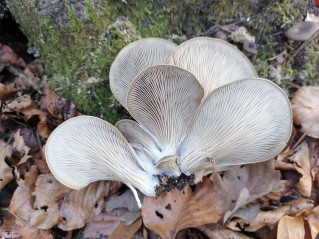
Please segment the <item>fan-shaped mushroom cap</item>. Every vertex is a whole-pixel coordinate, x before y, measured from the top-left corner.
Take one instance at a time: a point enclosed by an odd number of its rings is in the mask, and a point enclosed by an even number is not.
[[[201,106],[194,119],[187,136],[181,144],[178,150],[178,154],[181,158],[180,165],[182,172],[187,173],[204,170],[221,171],[232,166],[244,164],[260,162],[271,158],[277,155],[286,145],[290,137],[292,126],[292,115],[289,101],[284,92],[276,84],[264,79],[244,79],[224,86],[213,91],[206,99]]]
[[[115,126],[123,135],[126,139],[132,146],[133,147],[137,149],[141,149],[148,152],[150,155],[152,151],[156,156],[157,152],[159,155],[160,151],[159,147],[156,143],[154,138],[136,122],[132,120],[127,119],[123,119],[123,120],[118,121]]]
[[[199,37],[187,41],[178,46],[169,57],[167,63],[178,66],[187,70],[194,74],[205,90],[205,96],[215,89],[231,82],[250,77],[257,77],[257,74],[253,66],[244,54],[230,44],[219,39],[204,37]]]
[[[146,131],[136,122],[128,119],[124,119],[117,122],[115,126],[123,135],[133,148],[135,148],[135,151],[140,157],[143,162],[140,162],[140,164],[143,168],[145,170],[151,174],[160,174],[163,173],[156,169],[155,165],[156,163],[156,159],[159,158],[161,153],[159,147],[156,143],[154,138]]]
[[[88,116],[79,116],[66,121],[55,129],[48,139],[46,146],[46,159],[51,172],[62,183],[70,188],[79,189],[88,185],[89,183],[100,180],[110,180],[121,181],[130,187],[136,195],[132,186],[137,188],[146,195],[151,196],[155,196],[155,188],[158,183],[156,178],[142,170],[138,165],[137,160],[137,156],[134,151],[123,136],[117,129],[107,122],[99,118]]]
[[[302,22],[298,22],[294,23],[292,27],[285,33],[285,36],[291,40],[296,41],[305,41],[309,39],[319,28],[319,25],[314,22],[310,21],[306,21]]]
[[[157,160],[169,155],[175,155],[179,143],[181,139],[199,106],[203,95],[203,89],[193,74],[181,68],[171,65],[157,65],[146,69],[139,74],[132,82],[128,92],[127,101],[128,110],[135,120],[156,139],[156,144],[160,147],[161,155]]]
[[[131,43],[123,48],[119,53],[112,64],[109,75],[111,89],[114,95],[121,104],[126,108],[126,98],[129,86],[131,82],[137,74],[148,67],[160,64],[164,64],[166,62],[167,58],[176,46],[177,45],[167,40],[156,38],[146,38]]]

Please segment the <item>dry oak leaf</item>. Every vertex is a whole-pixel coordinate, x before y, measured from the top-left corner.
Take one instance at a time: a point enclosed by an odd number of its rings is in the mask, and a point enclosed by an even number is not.
[[[209,239],[227,239],[225,238],[232,239],[249,239],[251,238],[247,236],[239,232],[238,232],[223,228],[219,228],[217,229],[211,229],[213,230],[207,229],[203,229],[203,232],[207,235]]]
[[[10,146],[5,143],[6,142],[0,141],[0,190],[4,188],[14,177],[12,173],[12,168],[7,165],[5,161],[5,159],[11,149],[9,149]]]
[[[134,197],[133,192],[130,190],[126,190],[125,192],[119,195],[116,194],[111,196],[106,202],[106,211],[108,214],[116,216],[118,219],[126,225],[129,225],[133,223],[137,218],[141,217],[141,212]]]
[[[298,89],[294,96],[292,100],[292,106],[294,123],[302,126],[301,131],[309,136],[316,138],[319,138],[319,120],[318,122],[319,114],[319,87],[315,86],[308,86],[306,87],[302,87]]]
[[[102,210],[105,205],[105,198],[115,193],[119,188],[121,184],[117,182],[109,181],[102,181],[93,183],[84,188],[79,190],[73,190],[69,193],[64,196],[60,209],[60,216],[64,220],[57,225],[60,229],[67,231],[83,227],[86,224],[92,220],[98,215],[102,212]]]
[[[27,223],[17,231],[19,235],[21,235],[22,236],[18,239],[53,239],[52,233],[51,235],[50,232],[46,230],[41,230],[35,227],[33,227]]]
[[[17,181],[18,185],[24,187],[28,189],[33,189],[35,187],[35,183],[39,174],[38,169],[36,165],[32,165],[29,170],[29,171],[24,174],[24,177],[18,180]]]
[[[63,196],[72,191],[72,189],[66,187],[60,183],[54,178],[52,174],[40,174],[37,179],[37,180],[35,184],[36,187],[34,192],[32,193],[35,198],[34,207],[39,209],[44,206],[49,207],[52,205],[56,204]]]
[[[102,236],[110,236],[121,223],[119,219],[115,216],[110,215],[106,213],[102,212],[102,213],[98,215],[86,225],[84,232],[84,238],[99,238]]]
[[[303,219],[301,216],[297,217],[292,217],[287,215],[283,217],[282,217],[279,222],[278,225],[277,234],[277,238],[284,239],[304,239],[305,237],[305,231],[304,226]]]
[[[231,206],[231,210],[227,211],[224,217],[224,222],[230,219],[235,212],[242,207],[255,200],[263,197],[268,195],[274,191],[282,191],[282,184],[280,172],[274,169],[274,160],[269,160],[261,163],[240,166],[233,168],[223,173],[223,181],[224,185],[228,190],[230,194],[232,204]]]
[[[313,207],[313,201],[301,198],[288,203],[276,209],[268,211],[259,211],[256,217],[252,220],[247,220],[240,218],[235,218],[228,222],[227,222],[225,226],[230,229],[236,231],[241,231],[243,230],[252,232],[256,231],[265,226],[272,226],[278,222],[283,216],[288,215],[294,215],[298,213],[303,210],[309,209]],[[280,238],[282,237],[277,237]]]
[[[16,92],[16,88],[15,88],[14,84],[9,84],[5,85],[1,83],[0,84],[0,100],[4,99],[9,95],[12,93]]]
[[[280,157],[276,163],[276,168],[281,170],[284,171],[294,171],[298,172],[301,176],[299,180],[295,185],[296,189],[305,197],[309,198],[311,195],[313,181],[311,173],[311,160],[309,148],[308,144],[305,140],[295,149],[292,155],[287,157],[287,158]]]
[[[4,45],[0,43],[0,64],[13,64],[19,66],[19,67],[24,68],[26,67],[26,64],[22,58],[18,58],[17,56],[9,46],[5,45]]]
[[[25,95],[20,96],[10,102],[6,104],[2,111],[5,112],[19,112],[23,109],[28,107],[31,106],[32,102],[30,95],[25,94]]]
[[[122,223],[119,225],[108,239],[131,239],[136,232],[141,228],[142,224],[142,218],[138,219],[133,223],[130,225],[125,225]]]
[[[319,206],[318,206],[313,209],[311,209],[301,214],[301,215],[304,219],[304,222],[308,224],[309,228],[310,232],[308,233],[312,235],[310,236],[313,238],[318,238],[319,234]],[[308,227],[304,227],[307,228],[308,228]]]
[[[164,239],[175,238],[176,234],[183,229],[191,227],[197,227],[206,224],[217,223],[220,219],[222,214],[228,206],[228,201],[227,194],[223,188],[223,183],[219,174],[213,174],[211,178],[204,178],[202,182],[193,187],[188,185],[182,190],[174,189],[165,194],[162,194],[158,197],[145,197],[143,203],[142,214],[145,227],[156,232]]]
[[[31,214],[33,211],[33,198],[32,194],[30,190],[22,186],[18,186],[13,195],[9,206],[9,212],[13,214],[17,219],[16,224],[23,226],[30,218]]]

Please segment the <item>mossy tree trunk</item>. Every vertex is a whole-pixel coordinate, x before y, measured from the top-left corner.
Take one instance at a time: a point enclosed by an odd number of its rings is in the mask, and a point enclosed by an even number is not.
[[[286,1],[251,0],[247,1],[219,0],[187,0],[183,1],[173,0],[55,0],[5,0],[8,8],[28,38],[30,47],[35,47],[40,54],[46,68],[46,79],[52,88],[60,94],[73,100],[81,112],[101,117],[113,123],[123,116],[124,109],[118,107],[110,91],[108,84],[108,73],[111,64],[118,51],[130,42],[140,38],[152,36],[168,38],[172,39],[174,35],[185,35],[189,37],[202,35],[212,26],[217,24],[222,25],[238,20],[257,36],[257,41],[263,48],[253,60],[262,77],[267,77],[267,71],[264,70],[267,58],[278,50],[272,44],[275,39],[270,39],[269,34],[276,32],[284,21],[300,18],[302,12],[306,10],[303,4],[289,8]]]

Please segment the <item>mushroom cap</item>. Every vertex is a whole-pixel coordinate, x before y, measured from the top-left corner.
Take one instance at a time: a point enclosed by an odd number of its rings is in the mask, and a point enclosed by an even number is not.
[[[161,154],[157,159],[157,161],[166,156],[175,154],[179,143],[198,108],[201,102],[204,92],[202,87],[192,73],[179,67],[172,65],[156,65],[148,68],[142,71],[131,83],[127,97],[127,104],[128,110],[133,118],[139,123],[141,127],[151,134],[160,148]]]
[[[47,163],[53,175],[63,184],[74,189],[80,189],[88,185],[89,183],[101,180],[108,180],[121,181],[130,187],[136,187],[145,194],[151,196],[155,195],[155,187],[157,184],[157,180],[139,167],[137,156],[132,148],[120,132],[113,126],[104,120],[90,116],[79,116],[70,119],[58,126],[51,134],[47,142],[45,150]]]
[[[309,39],[319,28],[319,25],[313,22],[309,21],[306,21],[302,22],[298,22],[294,23],[292,27],[286,31],[285,36],[291,40],[298,41],[305,41]]]
[[[234,46],[222,40],[208,37],[199,37],[187,41],[178,46],[169,57],[167,61],[168,64],[176,65],[193,73],[204,89],[205,93],[205,98],[211,92],[217,88],[227,84],[244,78],[257,77],[257,74],[252,64],[246,56]]]
[[[251,42],[247,41],[249,40],[244,40],[243,44],[243,48],[244,52],[247,52],[249,54],[256,54],[258,52],[257,45],[255,43]]]
[[[140,72],[148,67],[160,64],[166,63],[167,58],[173,50],[177,45],[167,40],[162,39],[158,38],[145,38],[131,43],[124,47],[119,53],[113,62],[111,66],[109,75],[110,85],[113,94],[120,103],[126,108],[126,98],[129,86],[131,82]]]
[[[289,139],[292,128],[292,115],[289,100],[283,91],[276,85],[270,81],[263,79],[255,79],[245,79],[228,84],[213,91],[204,101],[198,111],[187,135],[179,147],[177,156],[180,156],[180,167],[183,173],[189,174],[201,170],[210,171],[220,171],[227,169],[231,166],[260,162],[270,159],[278,154],[286,145]]]

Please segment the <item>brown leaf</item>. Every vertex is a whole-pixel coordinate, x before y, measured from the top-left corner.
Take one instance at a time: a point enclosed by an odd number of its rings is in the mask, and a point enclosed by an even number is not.
[[[2,141],[0,141],[0,148],[1,146],[0,153],[0,190],[4,188],[14,177],[12,173],[12,168],[7,165],[5,161],[5,159],[8,154],[9,148],[10,146],[6,144]]]
[[[34,207],[38,209],[42,208],[40,207],[55,205],[63,196],[72,191],[72,189],[66,187],[60,183],[54,178],[52,174],[40,174],[37,179],[36,184],[35,183],[36,187],[35,190],[33,194],[35,197]]]
[[[12,64],[17,65],[23,68],[26,67],[26,64],[22,58],[18,58],[17,56],[9,46],[5,45],[4,45],[0,43],[0,64]]]
[[[227,205],[228,200],[227,195],[222,188],[222,179],[218,174],[214,174],[213,179],[204,178],[203,182],[199,183],[194,190],[188,185],[181,191],[177,189],[174,189],[167,193],[161,195],[157,198],[151,197],[145,197],[143,204],[142,213],[144,224],[145,226],[159,234],[163,238],[175,238],[176,234],[181,230],[190,227],[197,227],[206,224],[218,222]]]
[[[128,225],[132,224],[135,220],[141,216],[141,212],[139,207],[138,206],[133,194],[131,190],[126,190],[125,192],[119,195],[112,195],[106,202],[106,212],[111,215],[115,216],[126,225]]]
[[[20,96],[17,98],[6,104],[2,111],[5,112],[19,112],[23,109],[28,107],[31,106],[32,102],[30,95],[25,94],[25,95]]]
[[[19,180],[17,180],[18,185],[21,186],[25,187],[25,188],[29,189],[33,188],[38,176],[38,170],[36,165],[32,165],[27,173],[24,174],[24,178]]]
[[[47,123],[47,118],[46,114],[42,111],[36,108],[32,107],[27,107],[29,108],[22,109],[21,112],[22,113],[26,116],[27,119],[29,119],[34,116],[38,116],[39,117],[39,121],[37,125],[37,128],[40,135],[44,138],[48,138],[50,131],[48,128]]]
[[[284,239],[301,239],[305,238],[305,231],[304,226],[303,219],[301,216],[297,217],[292,217],[285,215],[287,216],[282,217],[280,221],[279,221],[277,233],[277,238]]]
[[[298,199],[276,209],[267,211],[262,211],[260,210],[255,218],[251,220],[248,220],[240,218],[235,218],[228,222],[227,222],[225,226],[230,229],[237,231],[256,231],[266,225],[270,226],[276,223],[285,215],[293,215],[298,213],[303,210],[308,209],[313,207],[313,202],[309,200],[303,199]]]
[[[44,97],[41,98],[40,102],[40,106],[41,110],[46,111],[51,116],[50,119],[52,121],[52,125],[55,127],[60,124],[64,121],[75,116],[76,116],[77,113],[75,109],[75,105],[70,101],[60,97],[53,91],[46,87],[45,89],[45,93]]]
[[[286,170],[290,171],[292,170],[297,172],[302,176],[299,180],[295,185],[296,189],[304,196],[309,198],[311,194],[313,181],[311,173],[311,169],[310,154],[308,145],[306,141],[304,141],[296,148],[293,154],[294,155],[289,156],[286,158],[282,158],[278,162],[276,166],[276,168],[277,168],[284,171]]]
[[[121,223],[119,219],[115,216],[112,216],[106,213],[102,213],[98,215],[86,225],[84,232],[84,238],[90,237],[91,238],[99,238],[102,236],[109,236],[114,232],[116,228],[118,228]]]
[[[30,150],[30,148],[25,145],[24,139],[21,135],[20,132],[20,128],[15,134],[14,136],[13,149],[14,150],[18,152],[19,152],[22,157],[27,155],[29,156],[26,159],[25,157],[23,161],[22,159],[24,158],[21,158],[18,164],[20,164],[24,162],[29,158],[32,157],[29,155],[28,154]]]
[[[310,210],[306,213],[302,214],[303,218],[307,221],[310,229],[310,233],[313,239],[314,238],[318,238],[319,234],[319,205],[312,210]]]
[[[22,186],[18,186],[14,193],[9,206],[9,211],[14,215],[20,220],[19,225],[22,225],[29,220],[31,214],[33,210],[33,198],[32,194],[29,189],[26,188]]]
[[[3,239],[12,238],[19,238],[20,236],[18,233],[19,226],[15,224],[15,217],[10,213],[5,213],[7,214],[4,219],[1,226],[0,227],[0,238],[5,238]]]
[[[124,225],[122,222],[112,234],[109,238],[110,239],[119,239],[117,238],[126,239],[131,239],[133,235],[137,232],[142,225],[142,219],[137,219],[133,224],[129,225]]]
[[[274,169],[274,164],[273,160],[269,160],[261,163],[239,166],[224,172],[223,177],[223,181],[228,190],[231,194],[230,196],[233,204],[232,209],[225,214],[224,221],[225,222],[230,219],[233,213],[240,208],[253,201],[267,195],[273,191],[278,191],[278,187],[281,190],[282,185],[280,172]],[[268,182],[266,183],[260,183],[262,182]]]
[[[6,97],[12,93],[15,93],[16,91],[16,87],[15,89],[14,84],[9,84],[5,85],[1,83],[0,84],[0,100],[2,100],[6,98]]]
[[[53,238],[52,234],[48,233],[50,232],[45,230],[40,230],[36,228],[31,226],[27,223],[23,226],[23,227],[18,230],[18,233],[23,237],[20,239],[53,239]]]
[[[108,181],[103,181],[99,182],[93,183],[86,187],[80,190],[74,190],[69,193],[65,195],[60,209],[60,215],[64,221],[58,224],[59,228],[66,230],[71,230],[83,227],[87,223],[92,220],[101,213],[102,209],[105,205],[104,198],[111,194],[113,192],[114,188],[118,189],[119,183]]]
[[[306,87],[302,87],[298,89],[294,96],[292,100],[292,106],[294,121],[295,124],[303,126],[302,127],[301,131],[314,138],[319,138],[319,124],[318,120],[319,116],[319,87],[313,86],[308,86]]]
[[[55,205],[44,206],[38,209],[33,211],[30,217],[30,221],[29,222],[30,226],[35,227],[39,229],[49,229],[56,225],[59,219],[59,211],[58,204],[53,204]]]
[[[205,229],[203,230],[206,235],[207,235],[209,239],[223,239],[227,238],[232,239],[247,239],[251,238],[241,233],[230,230],[228,229],[220,228],[218,229],[212,229],[214,230]]]

